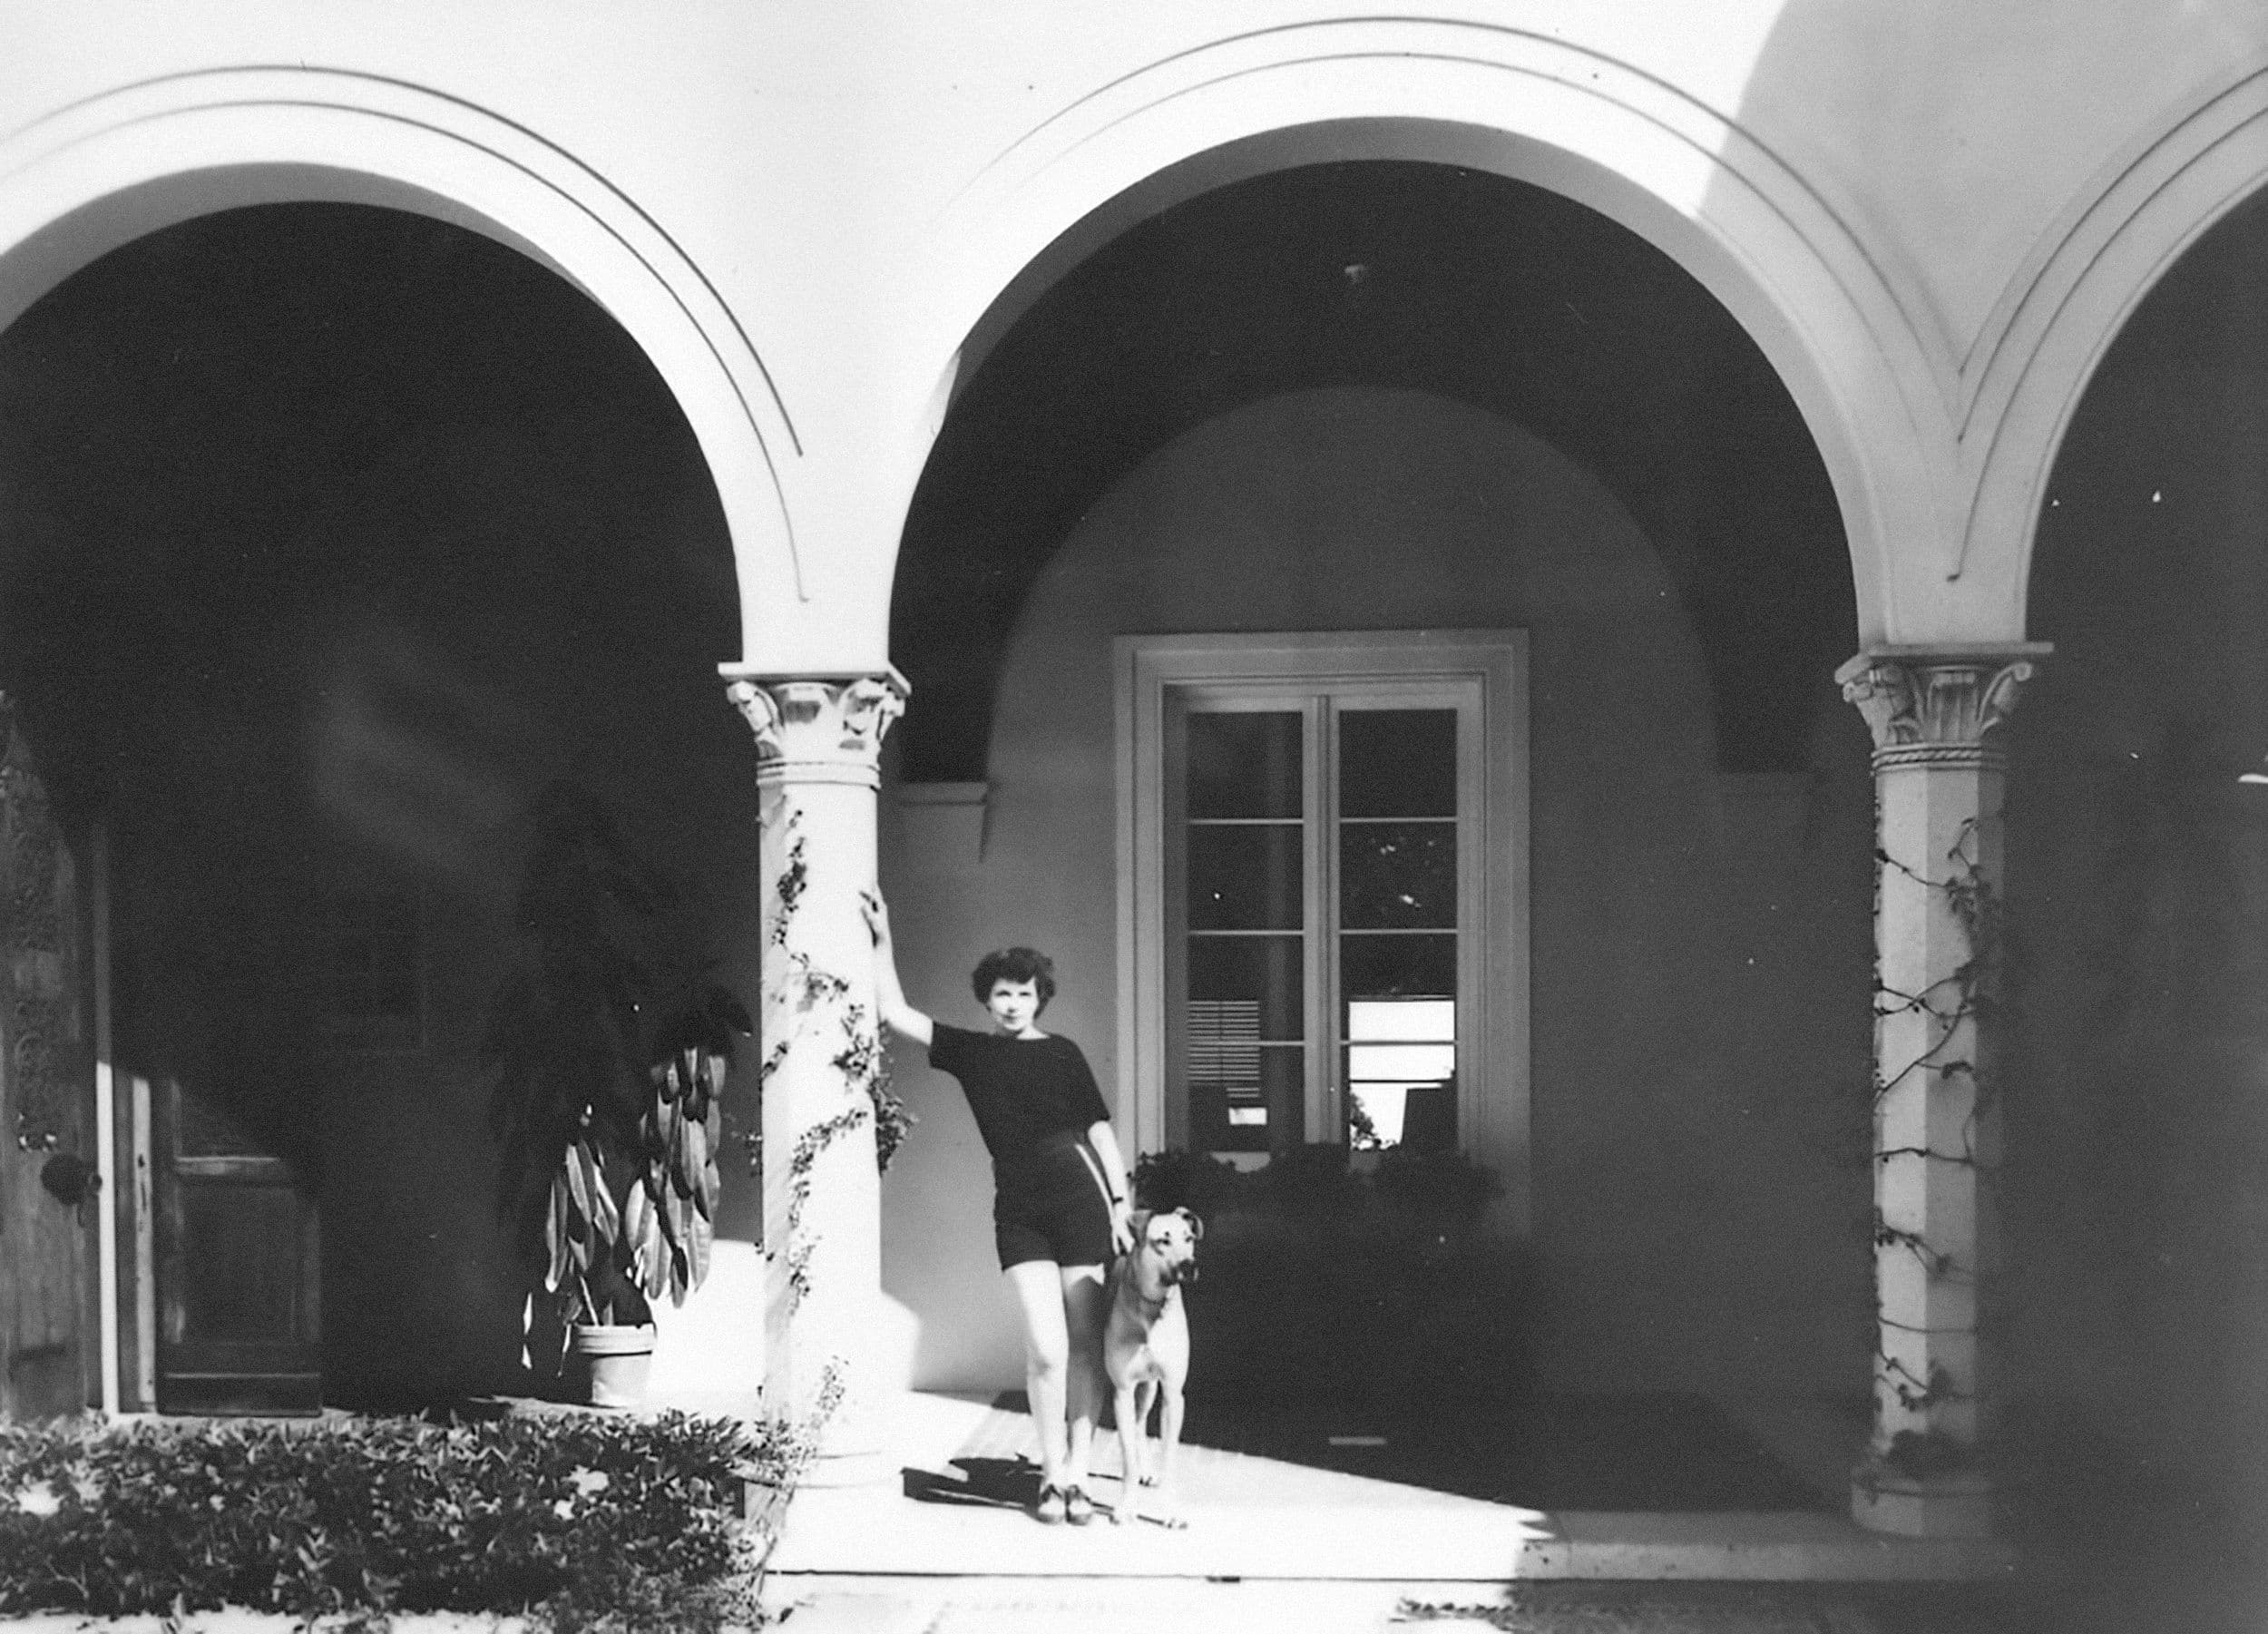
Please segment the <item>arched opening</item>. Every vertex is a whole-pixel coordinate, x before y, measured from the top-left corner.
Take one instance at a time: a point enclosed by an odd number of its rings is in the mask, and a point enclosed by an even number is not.
[[[1741,325],[1694,278],[1630,230],[1559,195],[1476,168],[1345,161],[1276,171],[1202,193],[1114,235],[1031,303],[958,392],[914,497],[893,600],[893,652],[914,694],[894,749],[900,823],[885,867],[909,980],[944,1013],[986,947],[1030,940],[1057,953],[1065,988],[1051,1013],[1118,1085],[1119,1121],[1145,1151],[1263,1196],[1270,1181],[1317,1163],[1374,1208],[1376,1173],[1485,1171],[1503,1188],[1441,1241],[1441,1262],[1379,1273],[1403,1293],[1453,1263],[1465,1295],[1269,1319],[1351,1323],[1372,1348],[1350,1380],[1263,1383],[1234,1332],[1215,1330],[1214,1401],[1265,1449],[1581,1508],[1582,1495],[1518,1488],[1535,1474],[1479,1418],[1534,1436],[1533,1393],[1683,1394],[1694,1449],[1713,1424],[1702,1394],[1863,1391],[1864,1242],[1848,1228],[1864,1216],[1863,1133],[1815,1091],[1828,1077],[1864,1084],[1871,940],[1863,735],[1829,679],[1858,642],[1833,484],[1792,398]],[[986,1324],[985,1250],[971,1224],[986,1186],[950,1082],[906,1074],[926,1136],[885,1206],[885,1278],[924,1316],[918,1383],[966,1387],[1014,1377]],[[1280,715],[1282,744],[1220,758],[1300,766],[1303,794],[1260,816],[1201,811],[1200,734]],[[1427,1005],[1446,1031],[1383,1041],[1421,1046],[1408,1082],[1365,1076],[1364,1031]],[[1277,823],[1306,863],[1222,863],[1201,828]],[[1456,739],[1433,771],[1475,790],[1419,813],[1419,738]],[[1366,736],[1387,739],[1384,805],[1372,809],[1352,770]],[[1344,1422],[1263,1422],[1262,1398],[1325,1404]],[[1452,1394],[1489,1404],[1452,1447],[1437,1404]],[[1439,863],[1430,905],[1383,853]],[[1228,905],[1246,884],[1284,875],[1249,924]],[[1492,694],[1488,659],[1446,656],[1461,636],[1519,676]],[[1213,946],[1283,944],[1266,972]],[[1410,970],[1360,974],[1393,936]]]
[[[918,684],[900,734],[904,776],[916,782],[983,778],[992,672],[1031,579],[1070,526],[1116,478],[1177,435],[1232,408],[1286,390],[1354,383],[1433,391],[1527,425],[1601,476],[1657,542],[1708,649],[1721,764],[1729,771],[1787,770],[1804,762],[1811,672],[1853,648],[1851,579],[1831,489],[1794,406],[1740,327],[1687,274],[1622,228],[1571,201],[1482,171],[1377,161],[1305,167],[1211,191],[1120,233],[1029,307],[956,397],[911,507],[893,600],[892,649]]]
[[[611,805],[639,851],[685,886],[681,913],[657,930],[671,950],[754,973],[754,847],[738,788],[746,734],[717,695],[716,664],[738,656],[735,561],[717,487],[685,415],[640,346],[581,289],[494,240],[426,216],[351,204],[282,203],[202,215],[126,243],[61,283],[0,336],[0,665],[62,825],[83,859],[105,837],[111,1056],[122,1109],[144,1084],[156,1185],[150,1320],[126,1350],[168,1410],[275,1409],[543,1390],[521,1362],[525,1264],[499,1215],[480,1054],[487,1003],[513,948],[514,906],[540,791],[565,778]],[[752,1185],[729,1187],[728,1235],[754,1236]]]
[[[2195,1621],[2210,1624],[2206,1598],[2257,1584],[2259,1518],[2268,1512],[2264,1309],[2261,1064],[2268,1036],[2268,685],[2261,629],[2268,601],[2268,318],[2259,295],[2268,259],[2268,195],[2254,193],[2197,240],[2139,302],[2086,385],[2045,484],[2029,580],[2028,628],[2056,649],[2044,683],[2012,724],[2008,822],[2012,924],[2022,941],[2008,1092],[2008,1411],[2048,1534],[2077,1562],[2115,1534],[2123,1563],[2104,1592],[2199,1597]]]

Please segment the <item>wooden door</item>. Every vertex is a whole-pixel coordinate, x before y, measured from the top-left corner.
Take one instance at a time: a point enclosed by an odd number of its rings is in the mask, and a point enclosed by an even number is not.
[[[87,1184],[94,1163],[92,1069],[82,1026],[78,917],[73,867],[4,693],[0,695],[0,1419],[73,1413],[88,1404],[97,1388],[93,1294],[94,1204]]]
[[[288,1163],[176,1081],[168,1080],[158,1095],[157,1232],[160,1324],[157,1383],[161,1412],[203,1414],[313,1414],[321,1404],[318,1211]]]

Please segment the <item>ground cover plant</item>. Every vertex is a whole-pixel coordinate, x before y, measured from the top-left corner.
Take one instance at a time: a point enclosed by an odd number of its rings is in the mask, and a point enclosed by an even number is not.
[[[805,1458],[805,1438],[721,1419],[525,1414],[448,1424],[409,1419],[112,1426],[93,1420],[0,1426],[0,1614],[48,1610],[113,1615],[241,1607],[308,1619],[345,1615],[382,1626],[386,1613],[436,1610],[527,1614],[535,1626],[557,1629],[717,1627],[746,1617],[760,1541],[739,1519],[744,1474],[787,1486]]]

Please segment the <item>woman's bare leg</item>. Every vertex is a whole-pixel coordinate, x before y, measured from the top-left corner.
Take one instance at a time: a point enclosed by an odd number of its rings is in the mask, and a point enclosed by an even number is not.
[[[1028,1403],[1039,1442],[1043,1486],[1061,1486],[1065,1482],[1067,1394],[1072,1369],[1062,1271],[1053,1260],[1027,1261],[1006,1268],[1004,1275],[1017,1300],[1025,1342]]]
[[[1104,1270],[1100,1265],[1061,1266],[1060,1298],[1067,1336],[1068,1374],[1065,1409],[1068,1420],[1066,1484],[1084,1486],[1088,1479],[1092,1437],[1107,1390],[1103,1378],[1102,1345],[1107,1311]]]

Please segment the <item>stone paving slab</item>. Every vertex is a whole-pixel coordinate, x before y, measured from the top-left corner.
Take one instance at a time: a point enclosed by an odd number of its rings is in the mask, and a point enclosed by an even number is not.
[[[973,1468],[996,1471],[1030,1451],[1028,1421],[976,1398],[920,1395],[897,1404],[890,1446],[918,1488],[961,1502],[916,1502],[904,1483],[802,1490],[790,1503],[768,1567],[775,1579],[928,1576],[1445,1581],[1488,1584],[1533,1579],[1772,1580],[1922,1580],[1995,1575],[2007,1570],[2006,1551],[1989,1543],[1884,1537],[1821,1511],[1674,1513],[1541,1512],[1209,1448],[1186,1447],[1178,1486],[1187,1528],[1173,1531],[1149,1523],[1046,1528],[996,1499],[1002,1487],[958,1480]],[[1091,1491],[1107,1512],[1122,1498],[1114,1443],[1102,1449]]]
[[[1456,1634],[1485,1629],[1531,1634],[1876,1634],[1871,1624],[1846,1620],[1848,1609],[1806,1586],[1739,1589],[1715,1585],[1655,1586],[1579,1596],[1562,1584],[1510,1592],[1467,1584],[1248,1582],[1240,1584],[1112,1580],[935,1580],[866,1578],[843,1586],[777,1601],[777,1634]]]

